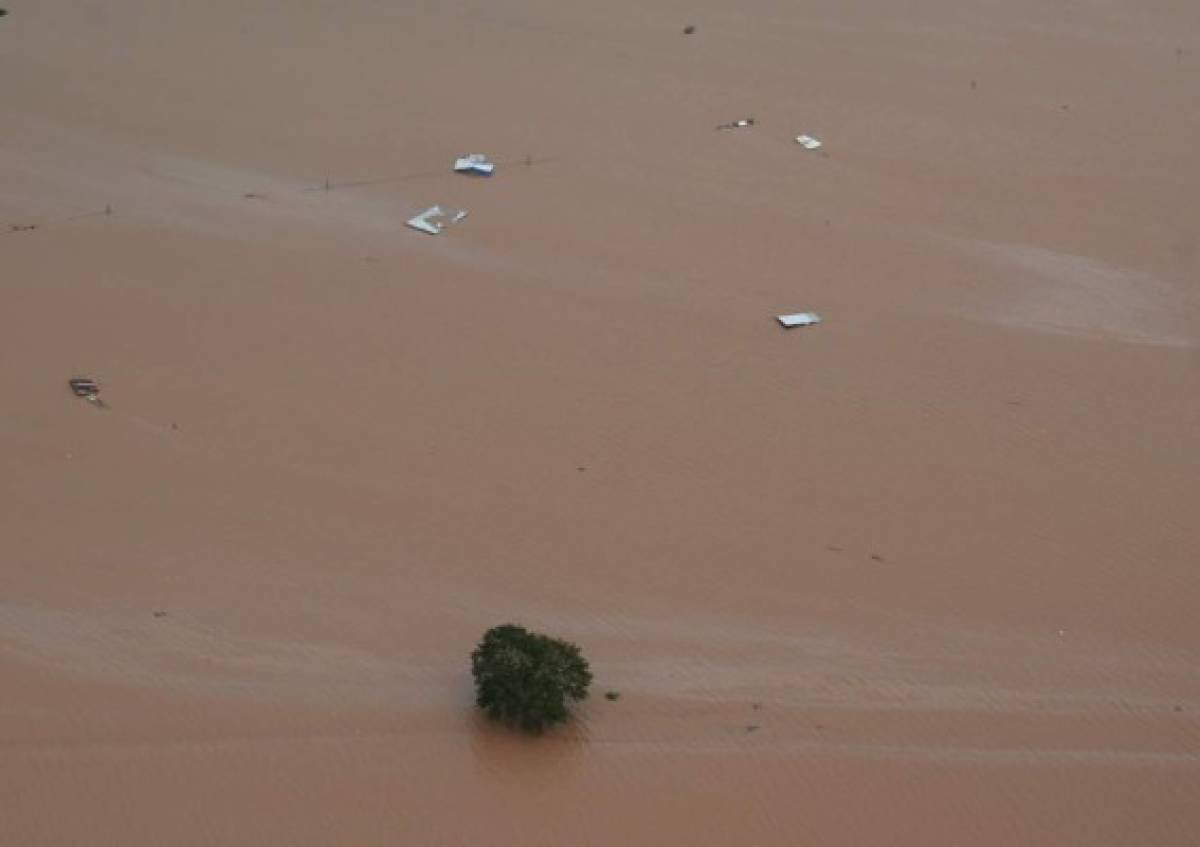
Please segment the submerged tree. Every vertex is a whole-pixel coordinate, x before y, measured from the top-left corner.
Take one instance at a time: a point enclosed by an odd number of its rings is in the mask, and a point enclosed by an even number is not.
[[[534,733],[567,720],[568,702],[585,699],[592,676],[588,664],[575,644],[529,631],[517,625],[505,624],[488,630],[471,657],[476,690],[476,701],[489,717]]]

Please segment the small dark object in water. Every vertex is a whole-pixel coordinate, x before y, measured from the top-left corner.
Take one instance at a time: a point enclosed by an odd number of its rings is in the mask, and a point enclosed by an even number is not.
[[[157,610],[152,613],[155,618],[162,618],[167,616],[167,611]]]
[[[751,733],[757,731],[761,727],[758,725],[748,725],[744,728],[747,733]]]
[[[621,696],[619,692],[610,690],[605,693],[605,699],[611,701],[615,701],[619,700]]]
[[[69,379],[69,386],[76,396],[94,400],[99,394],[99,387],[95,380],[90,378],[77,377]]]
[[[6,16],[8,13],[7,9],[0,8],[0,17]]]
[[[696,32],[696,27],[693,25],[688,25],[684,27],[683,32],[686,35],[690,35]]]
[[[12,224],[10,227],[10,231],[15,232],[32,231],[38,228],[38,224]]]
[[[874,561],[879,562],[883,562],[884,558],[878,554],[873,554],[869,557]]]
[[[754,702],[751,707],[755,710],[759,710],[761,709],[763,704],[760,702]]]

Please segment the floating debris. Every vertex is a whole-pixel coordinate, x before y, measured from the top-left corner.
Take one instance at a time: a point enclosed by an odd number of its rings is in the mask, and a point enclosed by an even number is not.
[[[755,123],[755,118],[745,118],[718,125],[715,129],[719,130],[728,130],[753,126]]]
[[[686,35],[690,35],[695,33],[696,29],[695,25],[688,25],[684,27],[683,32]]]
[[[473,153],[456,159],[453,168],[455,172],[464,173],[481,176],[491,176],[494,172],[495,167],[494,163],[490,162],[484,154]]]
[[[808,150],[815,150],[821,148],[824,144],[818,139],[809,135],[800,135],[795,138],[795,142]]]
[[[94,379],[87,377],[76,377],[68,380],[69,387],[75,395],[99,406],[105,405],[99,398],[100,389],[98,384]]]
[[[444,209],[440,206],[436,205],[428,208],[405,222],[408,227],[433,235],[439,235],[445,227],[451,224],[458,223],[467,216],[466,210],[456,210]]]
[[[814,325],[821,322],[821,317],[815,313],[811,312],[803,312],[801,313],[787,314],[777,316],[777,320],[784,328],[790,328]]]
[[[75,396],[91,399],[97,397],[99,393],[99,387],[94,379],[85,377],[78,377],[69,379],[69,385]]]

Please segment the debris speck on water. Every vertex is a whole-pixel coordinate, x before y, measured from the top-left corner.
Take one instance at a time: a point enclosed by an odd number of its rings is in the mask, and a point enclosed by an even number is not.
[[[447,225],[459,222],[466,217],[467,212],[444,209],[440,206],[436,205],[428,208],[406,221],[406,226],[433,235],[439,235]]]
[[[690,35],[695,33],[696,29],[695,25],[688,25],[684,27],[683,32],[686,35]]]
[[[94,403],[98,402],[100,389],[97,383],[94,379],[87,377],[75,377],[68,380],[70,388],[75,395]]]
[[[776,319],[785,328],[789,328],[814,325],[821,322],[820,316],[812,312],[803,312],[791,314],[778,315]]]
[[[464,173],[481,176],[491,176],[496,166],[483,154],[473,153],[457,158],[453,166],[455,172]]]
[[[609,701],[616,701],[620,699],[621,696],[619,691],[610,690],[605,693],[605,699]]]
[[[744,118],[718,125],[715,129],[722,130],[728,130],[753,126],[755,123],[755,118]]]
[[[818,139],[809,135],[800,135],[795,138],[795,142],[808,150],[815,150],[821,148],[824,144]]]

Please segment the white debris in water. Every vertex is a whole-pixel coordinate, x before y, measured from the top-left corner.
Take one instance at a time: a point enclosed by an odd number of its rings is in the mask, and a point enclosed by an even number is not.
[[[803,312],[801,313],[787,314],[777,316],[777,320],[784,328],[792,328],[802,326],[808,326],[817,324],[821,322],[821,317],[815,313],[811,312]]]
[[[406,221],[406,226],[433,235],[439,235],[447,225],[459,222],[466,217],[467,212],[462,210],[457,211],[444,209],[440,206],[436,205],[428,208]]]
[[[486,154],[471,153],[456,159],[453,168],[455,172],[472,174],[484,176],[491,176],[496,166],[486,158]]]

